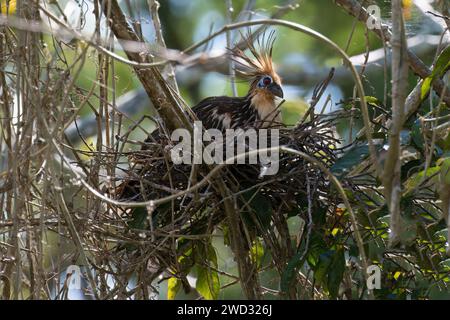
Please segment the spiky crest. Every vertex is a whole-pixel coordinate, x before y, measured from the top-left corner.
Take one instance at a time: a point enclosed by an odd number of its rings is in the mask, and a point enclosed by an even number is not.
[[[280,78],[274,69],[272,58],[273,47],[275,39],[275,33],[273,29],[268,34],[265,32],[255,38],[249,30],[246,36],[242,35],[243,41],[253,57],[248,56],[244,51],[237,46],[230,50],[231,56],[238,66],[237,71],[241,76],[251,81],[262,76],[267,75],[271,76],[276,83],[280,84]]]

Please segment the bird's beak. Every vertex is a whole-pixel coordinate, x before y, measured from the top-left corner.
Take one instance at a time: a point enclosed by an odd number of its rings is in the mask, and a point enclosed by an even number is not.
[[[281,87],[281,86],[274,82],[267,87],[268,90],[276,96],[282,98],[283,98],[283,91]]]

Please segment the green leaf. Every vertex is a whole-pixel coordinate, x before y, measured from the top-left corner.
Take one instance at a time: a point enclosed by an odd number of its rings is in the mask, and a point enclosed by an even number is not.
[[[181,287],[181,280],[175,277],[171,277],[170,279],[169,277],[168,284],[167,299],[170,300],[174,300]]]
[[[340,249],[336,251],[333,257],[329,268],[328,281],[328,290],[330,294],[331,298],[337,298],[339,292],[339,288],[343,278],[345,269],[345,259],[344,250]]]
[[[217,300],[220,289],[219,277],[217,272],[209,268],[201,266],[197,266],[197,275],[196,290],[207,300]]]
[[[128,224],[129,228],[134,229],[145,229],[145,225],[148,214],[147,208],[143,207],[138,207],[132,210],[132,220],[128,222]]]
[[[218,297],[220,289],[220,283],[218,274],[216,270],[218,266],[216,253],[214,247],[209,243],[206,249],[207,249],[206,256],[207,254],[207,259],[214,268],[214,269],[206,267],[202,265],[197,265],[197,276],[196,289],[205,299],[210,300],[216,300]]]
[[[426,170],[423,170],[415,174],[408,179],[405,184],[406,189],[406,193],[410,192],[411,191],[429,178],[435,175],[440,172],[440,167],[436,166],[435,167],[431,167]]]
[[[296,270],[302,266],[304,261],[304,259],[301,261],[302,252],[297,252],[290,260],[287,265],[281,276],[280,287],[281,291],[286,292],[288,292],[291,285],[291,283],[295,275]]]
[[[441,171],[441,182],[445,184],[450,185],[450,157],[446,157],[441,160],[442,162],[440,163]]]
[[[367,157],[369,153],[368,145],[361,145],[353,147],[349,150],[333,164],[331,168],[331,172],[338,178],[340,178],[348,173],[357,165],[361,163],[363,159]]]
[[[321,254],[320,254],[318,263],[314,271],[314,277],[318,283],[325,283],[326,277],[329,269],[332,263],[332,259],[334,254],[335,254],[335,250],[329,250],[325,252]]]
[[[377,224],[380,224],[385,227],[388,227],[390,222],[390,215],[386,215],[384,216],[383,216],[377,219]]]
[[[260,240],[258,239],[256,240],[255,240],[250,250],[250,254],[253,262],[256,264],[257,268],[260,268],[262,263],[262,260],[264,256],[264,248]]]
[[[431,87],[431,85],[436,79],[440,77],[449,69],[450,65],[450,46],[449,46],[443,50],[436,61],[436,63],[431,74],[431,75],[424,79],[421,90],[421,99],[424,99],[425,97],[428,93]]]
[[[255,194],[255,191],[250,191],[243,194],[243,198],[247,201],[249,206],[251,207],[263,229],[265,229],[269,227],[272,215],[272,210],[271,201],[266,197],[259,192]],[[254,220],[248,215],[244,215],[246,223],[251,226],[254,225]]]

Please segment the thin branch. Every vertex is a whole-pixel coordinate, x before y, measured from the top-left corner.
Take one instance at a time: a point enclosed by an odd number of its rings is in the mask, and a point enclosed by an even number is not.
[[[174,93],[167,84],[159,71],[155,66],[148,69],[143,69],[135,68],[135,71],[138,76],[150,99],[169,130],[173,130],[177,128],[184,128],[191,129],[191,123],[174,95]],[[105,8],[104,12],[112,14],[107,18],[110,26],[116,37],[120,42],[124,41],[132,41],[139,42],[140,40],[138,36],[129,25],[125,16],[116,0],[110,0],[105,2]],[[152,62],[149,55],[126,51],[128,58],[133,61],[141,63]]]
[[[148,6],[151,14],[156,36],[155,43],[165,52],[167,47],[163,36],[162,29],[159,17],[158,11],[160,7],[160,3],[155,0],[147,0]],[[175,76],[175,70],[172,64],[169,63],[166,68],[167,68],[167,74],[169,83],[176,92],[179,93],[179,88]]]
[[[369,20],[369,15],[365,8],[363,8],[359,2],[355,0],[334,0],[336,4],[340,5],[345,11],[355,17],[357,17],[359,21],[365,24]],[[429,76],[431,73],[430,69],[410,50],[406,49],[407,56],[410,68],[414,73],[419,75],[423,79]],[[391,33],[388,26],[384,24],[381,24],[381,28],[375,28],[370,31],[374,32],[383,42],[391,42]],[[439,96],[442,92],[446,85],[442,80],[438,79],[433,83],[433,89]],[[450,94],[448,93],[444,95],[443,101],[450,107]]]
[[[232,95],[236,97],[238,94],[236,85],[236,81],[235,64],[233,59],[229,59],[229,68],[231,87],[232,91]],[[232,23],[232,14],[234,11],[233,7],[232,0],[226,0],[226,11],[227,23],[230,24]],[[229,29],[226,33],[227,48],[231,48],[231,32]]]

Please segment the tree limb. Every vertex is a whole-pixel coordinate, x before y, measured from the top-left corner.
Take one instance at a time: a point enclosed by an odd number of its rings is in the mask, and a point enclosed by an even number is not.
[[[147,69],[133,68],[139,78],[152,103],[169,130],[173,130],[177,128],[191,128],[191,123],[175,97],[172,89],[166,83],[157,67],[151,67]],[[130,26],[117,1],[118,0],[107,0],[104,5],[104,12],[107,17],[108,22],[114,34],[119,41],[129,41],[140,42],[140,39],[134,30]],[[151,61],[151,57],[147,54],[147,50],[144,50],[146,44],[143,44],[143,51],[139,53],[135,52],[125,51],[129,59],[138,62],[146,62]]]
[[[389,147],[386,160],[385,161],[383,178],[385,195],[390,212],[390,230],[391,228],[390,240],[391,246],[399,242],[401,231],[401,216],[400,212],[401,188],[401,181],[400,177],[401,163],[400,158],[401,154],[400,137],[400,133],[403,127],[404,119],[404,111],[408,78],[408,66],[406,63],[406,48],[407,48],[403,17],[401,0],[392,0],[392,34],[391,38],[392,52],[392,120],[389,132]]]

